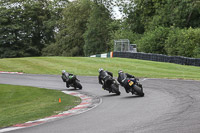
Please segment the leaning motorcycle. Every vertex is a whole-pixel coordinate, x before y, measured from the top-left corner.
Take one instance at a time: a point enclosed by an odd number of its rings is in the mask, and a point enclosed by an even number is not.
[[[135,79],[131,78],[132,79],[128,79],[128,85],[131,93],[137,95],[141,97],[145,96],[144,95],[142,84],[141,85],[138,81],[140,80],[136,78]]]
[[[69,86],[76,88],[74,89],[80,88],[78,89],[82,89],[82,85],[80,84],[80,80],[77,79],[76,75],[70,75],[69,77],[69,81],[68,82]]]
[[[121,93],[119,90],[119,85],[115,79],[111,78],[107,79],[104,83],[106,87],[103,89],[109,91],[109,92],[116,93],[118,95],[122,94]]]

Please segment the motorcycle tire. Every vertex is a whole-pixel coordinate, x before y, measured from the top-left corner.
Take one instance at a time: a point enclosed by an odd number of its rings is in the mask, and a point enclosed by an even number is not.
[[[113,85],[112,83],[111,88],[114,94],[115,93],[118,95],[122,94],[121,93],[119,90],[119,89],[114,83]]]
[[[81,90],[82,89],[82,85],[77,81],[75,81],[76,83],[76,88],[79,88]]]
[[[143,88],[136,85],[134,85],[134,91],[137,93],[135,94],[141,97],[145,96],[144,95]]]

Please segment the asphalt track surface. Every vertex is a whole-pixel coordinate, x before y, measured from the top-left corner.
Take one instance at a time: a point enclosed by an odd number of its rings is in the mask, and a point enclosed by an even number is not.
[[[101,89],[101,85],[98,84],[97,77],[84,77],[78,76],[83,86],[83,90],[76,90],[81,93],[84,92],[100,97],[102,100],[101,104],[95,108],[87,112],[77,115],[69,117],[64,117],[51,122],[49,122],[39,125],[27,128],[11,131],[13,133],[200,133],[200,81],[171,80],[165,79],[140,79],[140,81],[143,85],[145,94],[145,97],[138,97],[134,95],[127,94],[123,88],[120,88],[121,94],[120,96],[115,95]],[[53,89],[60,90],[67,90],[59,75],[31,75],[25,74],[21,75],[9,74],[0,74],[0,83],[9,84],[31,86]]]

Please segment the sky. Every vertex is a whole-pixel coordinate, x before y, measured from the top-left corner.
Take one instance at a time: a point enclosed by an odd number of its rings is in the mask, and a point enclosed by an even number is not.
[[[113,14],[116,19],[121,19],[122,18],[122,14],[120,12],[118,7],[114,7],[113,10]]]

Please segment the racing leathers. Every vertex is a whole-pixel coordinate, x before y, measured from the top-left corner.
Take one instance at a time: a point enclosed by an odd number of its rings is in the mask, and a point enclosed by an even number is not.
[[[127,73],[121,72],[119,73],[118,74],[118,78],[117,79],[120,84],[120,85],[124,87],[127,93],[129,93],[130,89],[129,91],[128,79],[132,78],[136,78],[134,76]]]
[[[102,70],[102,71],[99,72],[98,81],[99,79],[99,84],[102,84],[103,85],[102,88],[105,89],[107,88],[106,83],[106,82],[109,78],[113,78],[113,74],[111,72]]]

